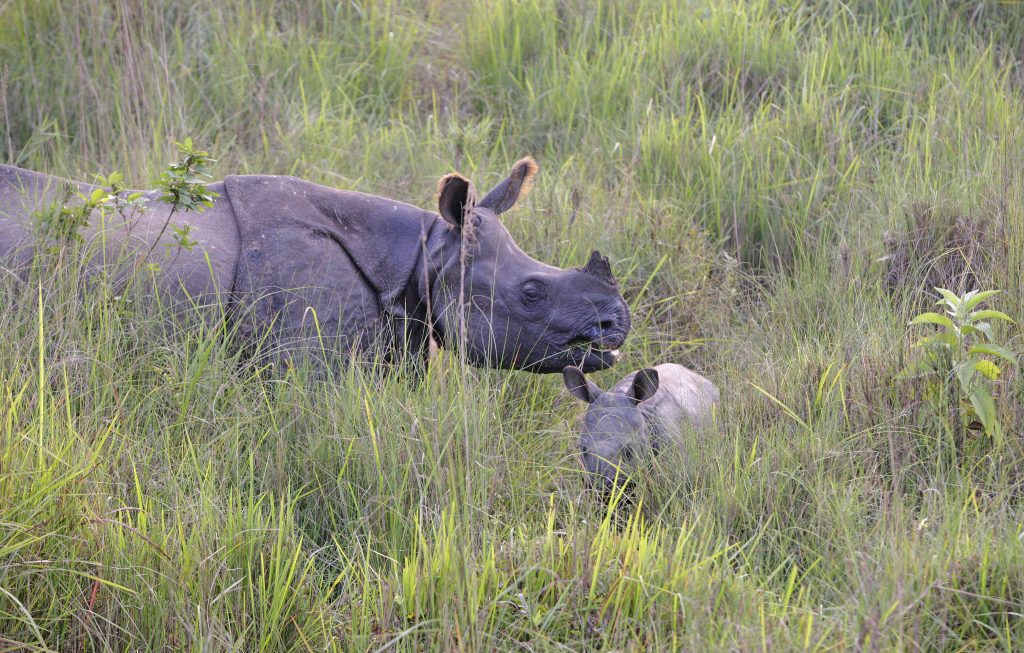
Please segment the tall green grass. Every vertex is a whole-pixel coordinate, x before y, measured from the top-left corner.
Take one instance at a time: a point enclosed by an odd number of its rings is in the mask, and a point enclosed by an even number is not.
[[[1024,639],[1022,381],[1010,368],[997,388],[1008,440],[1000,450],[967,435],[951,451],[948,416],[929,413],[917,388],[897,376],[912,355],[906,325],[938,280],[1000,288],[999,309],[1024,319],[1023,10],[1013,3],[895,0],[879,3],[523,0],[317,3],[241,0],[166,2],[0,0],[0,161],[80,179],[120,169],[136,187],[149,187],[172,156],[173,141],[189,136],[219,159],[218,173],[282,173],[431,206],[437,177],[456,168],[488,188],[527,152],[542,164],[536,190],[505,222],[526,251],[554,264],[579,265],[593,247],[610,255],[636,319],[624,362],[598,379],[604,386],[638,365],[676,360],[704,372],[723,390],[718,424],[642,469],[632,498],[591,494],[574,456],[577,407],[553,377],[469,369],[444,355],[418,381],[353,366],[329,374],[269,374],[238,353],[217,325],[174,332],[142,292],[124,297],[80,292],[73,266],[38,270],[28,283],[4,276],[0,330],[0,650],[1016,650]],[[1018,326],[999,335],[1021,354]]]

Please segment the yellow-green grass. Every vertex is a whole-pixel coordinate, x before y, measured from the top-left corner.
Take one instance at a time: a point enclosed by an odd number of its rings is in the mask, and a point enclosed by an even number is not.
[[[995,390],[1008,437],[998,448],[898,375],[914,354],[906,322],[932,300],[931,284],[1002,289],[994,305],[1019,320],[1024,316],[1024,9],[1015,3],[891,0],[883,3],[527,0],[316,3],[279,0],[163,2],[0,0],[0,161],[79,179],[120,169],[134,187],[150,187],[185,136],[220,160],[215,173],[282,173],[431,206],[437,177],[456,168],[487,188],[527,153],[542,165],[536,189],[505,222],[524,249],[551,264],[580,265],[593,247],[609,255],[636,318],[623,363],[597,377],[604,387],[637,366],[674,360],[715,380],[724,397],[716,425],[640,470],[632,500],[591,494],[575,457],[574,423],[580,411],[556,377],[470,369],[446,355],[418,381],[350,366],[329,374],[268,374],[239,353],[218,326],[174,332],[140,295],[82,294],[72,265],[37,270],[28,283],[4,277],[0,326],[0,650],[694,650],[1016,650],[1024,639],[1022,376],[1008,366]],[[996,332],[1018,355],[1024,349],[1018,326]]]

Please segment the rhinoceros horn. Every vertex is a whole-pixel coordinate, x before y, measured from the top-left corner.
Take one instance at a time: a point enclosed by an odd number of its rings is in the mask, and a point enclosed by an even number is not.
[[[607,257],[602,256],[599,251],[594,250],[591,255],[587,263],[581,270],[611,284],[616,286],[616,282],[611,270],[610,264]]]

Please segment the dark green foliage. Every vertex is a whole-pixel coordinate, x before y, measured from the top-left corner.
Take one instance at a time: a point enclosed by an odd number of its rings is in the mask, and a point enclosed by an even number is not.
[[[213,200],[220,195],[208,189],[206,183],[211,177],[210,168],[216,161],[210,158],[208,152],[195,149],[191,138],[186,138],[184,142],[175,143],[182,158],[178,162],[173,162],[160,175],[157,186],[162,192],[161,200],[171,206],[168,216],[150,251],[158,245],[175,212],[203,211],[213,205]],[[197,242],[191,239],[191,226],[186,224],[182,226],[175,226],[172,232],[173,243],[165,245],[168,249],[175,247],[179,252],[183,250],[191,252]]]
[[[220,195],[207,189],[206,183],[211,177],[210,168],[216,161],[210,158],[208,152],[194,149],[191,138],[186,138],[184,142],[175,142],[182,159],[172,162],[160,176],[158,182],[158,187],[163,193],[161,200],[171,205],[174,211],[194,211],[201,212],[212,205],[214,199]]]

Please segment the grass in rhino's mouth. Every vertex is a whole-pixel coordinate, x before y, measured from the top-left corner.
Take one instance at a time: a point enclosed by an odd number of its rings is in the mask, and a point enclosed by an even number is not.
[[[583,338],[575,338],[567,343],[566,348],[569,349],[573,349],[588,350],[596,352],[616,353],[618,349],[610,346],[606,346],[596,342]]]

